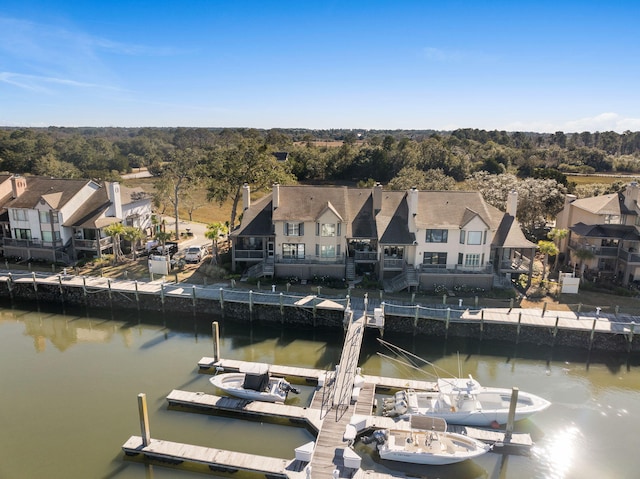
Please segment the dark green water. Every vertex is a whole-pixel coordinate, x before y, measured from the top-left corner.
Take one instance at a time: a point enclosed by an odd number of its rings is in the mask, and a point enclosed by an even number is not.
[[[165,397],[173,389],[216,393],[207,376],[198,372],[197,361],[204,356],[212,356],[211,321],[220,320],[222,355],[228,358],[327,369],[338,362],[343,338],[341,331],[319,331],[264,326],[210,317],[196,319],[188,312],[183,317],[116,312],[62,311],[57,307],[3,304],[0,313],[0,479],[41,478],[61,479],[78,478],[148,479],[214,477],[203,472],[146,465],[124,457],[120,447],[132,435],[140,435],[136,395],[147,394],[152,438],[292,459],[295,447],[314,439],[312,434],[303,428],[168,409]],[[530,457],[491,454],[455,466],[402,469],[422,478],[635,478],[640,465],[635,436],[640,427],[640,369],[638,358],[615,355],[588,356],[589,353],[471,341],[446,341],[388,335],[384,338],[454,373],[472,374],[484,385],[520,388],[540,395],[554,402],[550,409],[517,425],[519,430],[530,432],[537,445]],[[377,355],[390,353],[368,332],[360,360],[364,374],[427,378]],[[378,467],[376,456],[365,446],[357,445],[365,469]],[[309,387],[290,403],[303,405],[308,399]]]

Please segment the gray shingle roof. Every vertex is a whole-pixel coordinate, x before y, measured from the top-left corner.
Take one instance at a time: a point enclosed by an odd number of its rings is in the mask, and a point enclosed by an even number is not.
[[[34,209],[42,197],[48,202],[52,208],[59,209],[63,206],[92,180],[59,179],[42,177],[26,177],[26,189],[19,197],[12,200],[5,206],[9,208],[19,208]]]
[[[602,238],[610,238],[635,241],[640,241],[640,236],[634,226],[626,225],[603,224],[597,225],[588,225],[581,222],[569,228],[573,232],[583,237]]]
[[[415,234],[409,231],[409,212],[406,191],[382,191],[382,208],[374,217],[372,189],[334,186],[279,186],[279,207],[272,211],[272,195],[268,195],[257,201],[244,213],[241,226],[231,234],[237,236],[266,236],[272,234],[272,222],[279,221],[314,222],[329,208],[345,222],[345,236],[352,238],[378,238],[382,244],[412,244],[416,239]],[[495,246],[530,248],[536,245],[526,240],[514,218],[486,203],[479,192],[457,191],[418,191],[417,213],[414,219],[418,229],[436,228],[451,229],[461,228],[477,217],[491,230],[496,232]]]

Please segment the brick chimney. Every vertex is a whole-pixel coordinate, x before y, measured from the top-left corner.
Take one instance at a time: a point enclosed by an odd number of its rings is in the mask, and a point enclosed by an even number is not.
[[[516,217],[518,202],[518,195],[517,191],[513,190],[508,193],[506,208],[506,213],[515,218]]]
[[[250,206],[251,201],[250,198],[250,188],[248,184],[249,183],[244,183],[243,188],[243,211],[248,209]]]
[[[374,215],[378,213],[381,210],[382,206],[382,197],[383,189],[381,184],[380,183],[376,183],[373,189],[373,209]]]
[[[624,191],[624,203],[627,208],[634,210],[638,209],[638,204],[640,197],[640,189],[637,182],[633,181],[628,184]]]
[[[26,178],[19,175],[15,175],[11,177],[12,188],[12,192],[13,198],[18,198],[26,189]]]
[[[106,182],[107,193],[109,201],[111,202],[110,211],[115,218],[123,219],[122,205],[121,194],[120,186],[118,182]]]
[[[272,198],[272,206],[273,210],[277,209],[279,206],[279,200],[280,186],[277,182],[273,185]]]
[[[417,231],[416,221],[416,217],[418,212],[418,196],[419,192],[417,187],[412,187],[409,191],[407,196],[408,206],[408,226],[409,232],[414,233]]]

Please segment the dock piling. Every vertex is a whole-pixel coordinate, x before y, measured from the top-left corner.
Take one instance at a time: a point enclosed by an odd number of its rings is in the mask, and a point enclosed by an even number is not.
[[[219,335],[219,325],[217,321],[213,321],[212,324],[213,347],[214,357],[214,362],[218,362],[220,360]]]
[[[149,446],[151,439],[149,427],[148,412],[147,404],[146,399],[146,394],[140,393],[138,396],[138,406],[140,422],[142,442],[144,447]]]
[[[13,299],[13,281],[12,274],[10,271],[8,274],[7,282],[7,286],[11,299]]]
[[[598,317],[594,318],[591,331],[590,336],[589,350],[591,350],[593,343],[595,334],[596,324],[597,326]]]
[[[510,441],[513,432],[515,419],[515,415],[518,398],[519,392],[519,387],[513,387],[512,390],[511,399],[508,414],[507,423],[506,427],[505,440]]]

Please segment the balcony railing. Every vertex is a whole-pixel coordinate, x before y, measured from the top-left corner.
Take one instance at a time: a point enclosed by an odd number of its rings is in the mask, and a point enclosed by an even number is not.
[[[402,270],[404,262],[404,258],[397,258],[385,257],[383,260],[384,269],[386,270],[390,270],[395,269]]]
[[[481,273],[491,273],[492,271],[490,264],[482,266],[467,266],[455,264],[421,264],[419,268],[419,273],[430,274],[455,273],[472,273],[476,274]]]
[[[259,260],[265,258],[265,250],[244,250],[234,249],[235,259],[254,259]]]
[[[2,238],[3,245],[6,246],[12,247],[46,249],[60,248],[64,245],[61,240],[50,241],[46,241],[34,239],[24,239],[6,238]]]
[[[101,250],[112,245],[113,244],[112,237],[106,237],[99,240],[73,239],[73,244],[74,248],[79,249],[98,251],[98,243]]]
[[[303,258],[291,257],[284,257],[281,255],[276,255],[275,262],[282,264],[344,264],[345,262],[344,256],[342,255],[334,257],[324,257],[312,255],[307,255]]]
[[[357,261],[377,261],[377,252],[373,251],[355,251],[354,254],[354,260]]]
[[[636,253],[632,251],[626,250],[621,249],[619,252],[619,258],[627,262],[628,263],[640,263],[640,254]]]
[[[575,241],[570,241],[569,246],[572,249],[576,251],[578,250],[585,249],[590,250],[594,255],[599,256],[617,257],[618,255],[619,248],[616,246],[609,247],[605,246],[599,246],[591,245],[587,243],[583,243]]]

